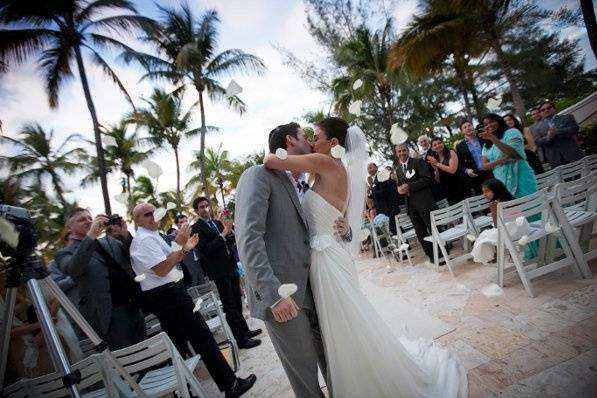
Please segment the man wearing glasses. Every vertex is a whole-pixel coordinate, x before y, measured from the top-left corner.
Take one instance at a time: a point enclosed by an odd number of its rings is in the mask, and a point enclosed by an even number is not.
[[[539,108],[541,114],[542,120],[533,133],[537,144],[541,147],[545,156],[545,160],[550,164],[552,168],[578,160],[584,156],[576,140],[579,127],[573,115],[555,115],[555,105],[550,101],[544,101]]]
[[[182,282],[176,266],[197,245],[199,238],[197,234],[191,235],[191,227],[187,224],[182,225],[171,247],[159,234],[159,224],[154,218],[155,207],[148,203],[141,203],[134,208],[133,215],[137,230],[136,235],[132,242],[130,252],[133,269],[137,276],[143,275],[140,282],[146,306],[159,320],[162,328],[182,355],[190,354],[186,344],[190,343],[196,353],[200,355],[209,373],[220,390],[225,392],[226,398],[238,397],[251,388],[257,379],[253,373],[244,379],[236,377],[220,350],[209,328],[199,312],[194,312],[194,304]]]

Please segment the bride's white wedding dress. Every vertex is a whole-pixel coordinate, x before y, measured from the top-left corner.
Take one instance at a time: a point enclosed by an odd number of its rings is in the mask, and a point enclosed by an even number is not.
[[[409,340],[403,337],[399,339],[383,320],[358,287],[358,278],[353,259],[346,245],[333,236],[333,224],[341,213],[316,192],[308,190],[303,205],[310,229],[312,254],[310,273],[310,281],[323,338],[333,396],[340,398],[421,397],[466,397],[468,389],[465,369],[456,361],[448,351],[435,345],[429,340]]]

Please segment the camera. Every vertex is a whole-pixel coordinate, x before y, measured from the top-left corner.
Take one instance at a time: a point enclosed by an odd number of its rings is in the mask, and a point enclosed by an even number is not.
[[[103,224],[107,227],[113,225],[120,225],[123,219],[122,218],[122,217],[117,214],[111,214],[113,215],[109,216],[108,221]]]

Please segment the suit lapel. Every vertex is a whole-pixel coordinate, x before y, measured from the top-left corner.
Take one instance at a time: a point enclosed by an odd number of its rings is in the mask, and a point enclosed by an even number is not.
[[[127,262],[123,262],[122,256],[118,255],[113,251],[113,245],[108,244],[107,240],[108,238],[104,239],[98,239],[98,243],[112,258],[131,278],[135,277],[131,268]]]
[[[304,225],[306,226],[308,225],[303,212],[302,206],[297,195],[296,191],[289,178],[285,171],[278,170],[274,173],[282,182],[282,184],[291,198],[292,201]]]

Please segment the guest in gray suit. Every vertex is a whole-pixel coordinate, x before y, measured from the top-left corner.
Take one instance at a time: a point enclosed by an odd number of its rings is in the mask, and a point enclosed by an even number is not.
[[[99,335],[104,339],[111,350],[122,348],[137,343],[145,338],[144,318],[139,305],[140,287],[134,280],[134,274],[129,261],[128,247],[132,239],[123,219],[120,223],[124,245],[121,241],[108,236],[97,239],[107,226],[108,217],[99,214],[93,220],[88,210],[76,207],[67,218],[66,229],[69,234],[68,244],[56,253],[56,262],[61,271],[73,278],[79,287],[79,300],[78,307],[81,313]]]
[[[307,222],[301,206],[301,199],[304,195],[305,185],[301,183],[303,176],[283,171],[269,170],[260,165],[252,167],[243,173],[239,182],[236,195],[235,230],[240,260],[246,266],[247,280],[247,293],[251,315],[264,321],[272,342],[297,397],[323,397],[316,374],[318,363],[323,375],[327,374],[326,363],[320,331],[309,281],[310,257],[311,253]],[[269,133],[269,151],[274,154],[278,148],[285,148],[288,154],[301,154],[312,153],[311,145],[307,142],[304,132],[296,122],[279,126]],[[281,299],[278,292],[280,285],[295,283],[299,289],[290,297]],[[339,235],[347,235],[346,220],[340,218],[335,225]]]
[[[543,118],[540,125],[536,129],[534,133],[536,143],[543,148],[545,158],[552,168],[565,164],[571,163],[582,158],[584,154],[576,141],[576,137],[579,130],[579,127],[573,115],[556,115],[554,103],[547,101],[541,105],[540,110]]]

